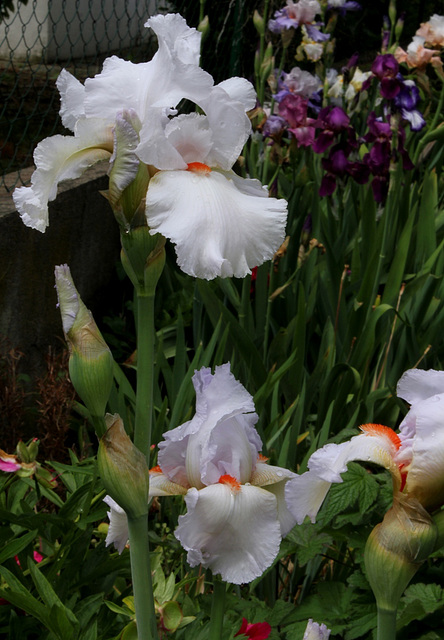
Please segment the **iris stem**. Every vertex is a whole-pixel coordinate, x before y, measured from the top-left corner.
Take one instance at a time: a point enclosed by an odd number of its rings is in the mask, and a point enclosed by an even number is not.
[[[379,607],[378,606],[377,621],[377,640],[395,640],[396,636],[396,617],[397,613],[396,609],[394,610],[389,610]]]
[[[152,586],[148,534],[148,515],[146,514],[137,518],[128,518],[129,537],[130,547],[131,570],[133,585],[134,600],[137,626],[138,640],[158,640],[157,627]]]
[[[213,583],[213,594],[211,610],[211,618],[210,625],[209,640],[221,640],[222,636],[222,630],[224,614],[226,586],[225,582],[215,577]]]
[[[145,295],[137,294],[137,381],[134,443],[145,456],[149,465],[153,413],[152,406],[154,369],[154,295]]]

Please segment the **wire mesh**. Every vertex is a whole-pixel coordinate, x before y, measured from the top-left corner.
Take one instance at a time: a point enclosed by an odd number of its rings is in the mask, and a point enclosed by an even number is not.
[[[58,114],[60,104],[55,82],[62,68],[66,68],[78,79],[82,81],[100,71],[104,59],[113,53],[137,63],[151,57],[155,40],[153,34],[143,26],[149,16],[164,10],[158,0],[29,0],[25,3],[18,0],[9,14],[0,24],[0,85],[1,91],[0,114],[0,186],[10,191],[19,185],[28,183],[29,173],[26,168],[33,164],[33,152],[36,145],[42,138],[58,133],[66,133]]]

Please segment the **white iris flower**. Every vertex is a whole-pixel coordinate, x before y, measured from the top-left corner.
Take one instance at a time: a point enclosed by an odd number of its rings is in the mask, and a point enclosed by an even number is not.
[[[56,82],[61,96],[61,115],[63,124],[73,132],[73,136],[58,135],[45,139],[37,146],[34,156],[36,167],[30,186],[16,189],[13,195],[16,207],[26,225],[43,232],[48,225],[48,202],[55,199],[59,182],[78,177],[95,162],[107,159],[111,164],[108,198],[115,210],[124,189],[134,182],[144,185],[139,200],[146,198],[146,217],[153,234],[159,232],[175,243],[179,266],[189,275],[207,279],[217,277],[244,277],[256,266],[271,258],[284,239],[287,210],[287,202],[268,197],[268,192],[259,181],[241,178],[231,170],[250,134],[251,126],[246,112],[255,106],[256,97],[252,84],[242,78],[232,78],[215,86],[212,77],[198,66],[201,34],[187,26],[185,20],[178,14],[151,17],[144,26],[151,27],[158,37],[159,49],[150,62],[137,64],[112,56],[106,60],[101,73],[82,84],[64,69]],[[178,115],[177,107],[185,99],[199,106],[200,113]],[[143,166],[144,181],[137,181]]]
[[[206,368],[197,371],[192,380],[196,391],[196,414],[191,420],[164,434],[164,439],[159,445],[158,466],[150,471],[150,496],[184,495],[188,512],[181,516],[175,534],[186,551],[189,564],[194,567],[200,564],[218,574],[226,581],[237,584],[247,583],[258,577],[271,565],[278,553],[281,540],[296,523],[286,506],[284,496],[284,486],[295,474],[283,468],[268,465],[259,454],[262,444],[254,425],[258,419],[252,397],[231,373],[229,363],[216,368],[214,375]],[[115,546],[122,548],[122,529],[113,522],[122,515],[111,511],[111,530],[116,532]],[[107,543],[115,541],[108,536]]]
[[[346,471],[348,462],[355,460],[372,462],[380,465],[391,471],[395,492],[401,492],[408,499],[415,500],[430,513],[444,503],[444,371],[411,369],[404,373],[397,385],[397,395],[412,405],[401,424],[399,434],[382,425],[367,424],[360,427],[363,433],[342,444],[327,444],[312,455],[308,463],[309,471],[288,481],[285,491],[288,507],[300,525],[308,515],[314,521],[332,483],[342,482],[341,474]]]

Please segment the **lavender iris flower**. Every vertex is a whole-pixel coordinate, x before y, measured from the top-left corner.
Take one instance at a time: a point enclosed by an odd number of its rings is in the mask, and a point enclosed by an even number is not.
[[[342,16],[346,14],[347,11],[356,11],[361,10],[361,5],[357,2],[350,0],[351,1],[341,0],[330,0],[327,5],[327,9],[333,10],[337,10]]]
[[[326,41],[330,38],[330,34],[327,34],[320,31],[318,26],[316,25],[307,25],[309,24],[305,25],[308,37],[315,42],[322,42]]]
[[[285,129],[287,125],[286,121],[283,117],[276,115],[272,115],[268,117],[268,118],[262,130],[264,137],[273,137],[277,136],[282,133]]]

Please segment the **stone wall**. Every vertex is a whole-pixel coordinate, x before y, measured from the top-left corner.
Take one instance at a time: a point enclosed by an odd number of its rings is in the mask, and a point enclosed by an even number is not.
[[[0,192],[0,334],[7,337],[11,344],[22,351],[21,370],[32,376],[41,373],[49,346],[61,348],[64,338],[54,285],[54,265],[69,264],[75,284],[86,304],[95,314],[108,307],[116,288],[116,265],[119,259],[120,245],[118,228],[108,203],[99,191],[107,188],[106,164],[91,169],[78,180],[66,182],[60,186],[58,198],[50,205],[50,225],[44,234],[25,226],[14,209],[12,193]]]

